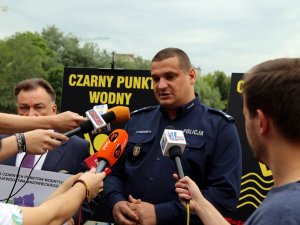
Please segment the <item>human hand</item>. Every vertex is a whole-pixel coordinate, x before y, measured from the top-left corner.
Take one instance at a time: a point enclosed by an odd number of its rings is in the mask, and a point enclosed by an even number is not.
[[[106,176],[106,173],[104,172],[98,173],[94,173],[96,172],[96,168],[91,168],[90,171],[86,172],[81,175],[80,175],[79,179],[83,180],[86,184],[88,188],[89,192],[89,200],[90,200],[96,197],[99,192],[103,187],[103,181]]]
[[[120,201],[116,203],[113,208],[113,215],[115,222],[119,225],[135,225],[139,224],[138,217],[129,207],[129,202],[125,201]]]
[[[61,141],[68,141],[69,139],[65,135],[48,130],[37,129],[32,131],[26,132],[24,133],[26,145],[26,152],[32,154],[44,154],[47,150],[51,150],[61,145]]]
[[[81,116],[78,114],[70,111],[66,111],[53,116],[50,116],[54,118],[53,127],[54,129],[60,132],[65,132],[73,129],[79,127],[79,125],[87,120],[87,119],[82,116]]]
[[[73,218],[71,218],[67,221],[67,225],[75,225],[75,222]]]
[[[79,174],[72,175],[67,178],[55,191],[56,192],[54,192],[46,199],[48,200],[56,196],[65,192],[70,189],[75,181],[79,179],[79,177],[83,174],[81,173],[77,173]]]
[[[186,206],[186,200],[189,200],[190,202],[190,208],[191,210],[196,211],[200,206],[206,202],[206,200],[203,196],[200,190],[195,182],[187,176],[185,176],[185,177],[177,181],[175,185],[175,190],[179,197],[179,199],[182,205]],[[174,179],[178,179],[178,175],[177,174],[173,174]]]
[[[147,202],[144,202],[139,199],[136,199],[129,195],[129,206],[131,210],[135,212],[139,219],[139,225],[156,225],[156,218],[155,209],[154,205]]]

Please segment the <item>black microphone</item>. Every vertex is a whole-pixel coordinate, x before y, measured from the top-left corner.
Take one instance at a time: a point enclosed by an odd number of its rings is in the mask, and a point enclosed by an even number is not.
[[[183,152],[186,145],[186,141],[182,130],[177,130],[172,126],[168,126],[164,131],[160,143],[163,155],[165,156],[169,156],[171,159],[175,161],[177,169],[179,176],[180,179],[184,178],[184,174],[181,162],[182,151]],[[185,200],[185,201],[188,206],[190,202],[189,200]]]
[[[89,119],[81,124],[76,128],[64,133],[67,137],[80,133],[86,133],[90,132],[94,130],[97,130],[104,127],[109,123],[113,122],[120,123],[125,122],[129,120],[130,116],[129,108],[124,106],[117,106],[108,110],[108,112],[101,115],[96,111],[94,110],[90,110],[86,112],[87,115]]]
[[[168,126],[164,131],[160,143],[163,155],[165,156],[169,156],[171,159],[175,161],[177,169],[180,178],[181,180],[184,176],[181,160],[182,152],[183,152],[186,145],[186,142],[183,131],[179,130],[175,130],[173,126]]]

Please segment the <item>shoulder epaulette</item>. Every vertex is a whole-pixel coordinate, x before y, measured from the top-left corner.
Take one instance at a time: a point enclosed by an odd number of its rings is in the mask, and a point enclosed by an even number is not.
[[[146,107],[145,107],[135,110],[132,112],[131,111],[131,115],[142,112],[149,111],[153,109],[159,107],[157,106],[148,106]]]
[[[209,111],[213,113],[215,113],[221,115],[226,118],[226,120],[230,121],[234,121],[234,118],[228,114],[220,110],[213,108],[208,108]]]

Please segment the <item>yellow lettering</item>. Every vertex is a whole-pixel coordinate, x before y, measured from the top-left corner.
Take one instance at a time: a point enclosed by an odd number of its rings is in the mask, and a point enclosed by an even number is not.
[[[143,77],[141,89],[153,89],[153,81],[151,77]],[[150,81],[150,88],[148,82]]]
[[[69,77],[69,86],[75,86],[76,84],[76,80],[73,79],[76,79],[76,75],[75,74],[71,74]]]
[[[125,100],[126,100],[125,104],[123,103],[125,105],[129,105],[130,104],[130,100],[132,95],[132,93],[125,93]]]
[[[151,77],[143,77],[131,76],[129,75],[125,77],[121,76],[118,76],[117,81],[117,88],[120,88],[122,84],[123,86],[124,84],[124,88],[129,89],[153,89],[153,82]],[[150,80],[150,85],[149,83]]]
[[[93,155],[95,152],[91,141],[89,133],[85,133],[84,136],[85,140],[87,140],[88,141],[90,145],[89,144],[89,149],[90,155]]]
[[[112,81],[114,77],[115,76],[106,76],[107,80],[107,86],[109,89],[112,85]]]
[[[108,95],[108,104],[114,104],[116,101],[116,94],[112,92],[111,91]]]
[[[89,91],[90,103],[95,104],[108,104],[125,105],[129,105],[132,94],[133,93],[123,93],[105,92],[101,92]]]
[[[237,84],[237,91],[238,93],[242,93],[243,92],[242,87],[242,86],[244,82],[244,80],[239,80]]]
[[[101,92],[100,101],[102,104],[106,104],[108,101],[108,93],[106,92]]]
[[[72,86],[77,86],[82,87],[80,86],[95,87],[106,87],[110,88],[112,85],[113,77],[115,76],[96,75],[92,75],[86,74],[87,75],[79,74],[71,74],[69,77],[69,85]]]
[[[82,87],[83,86],[90,86],[90,82],[88,81],[90,81],[89,76],[85,76],[84,79]]]
[[[77,76],[79,79],[77,81],[76,86],[82,86],[81,79],[82,81],[83,75],[82,74],[78,74]]]
[[[125,81],[125,78],[122,76],[118,76],[117,79],[117,88],[120,88],[121,87],[121,83],[122,85]]]
[[[270,169],[269,170],[265,164],[259,162],[259,165],[263,176],[268,177],[268,176],[272,176],[272,171]]]
[[[90,85],[93,87],[97,87],[98,83],[97,85],[98,77],[97,75],[91,75],[91,80]]]

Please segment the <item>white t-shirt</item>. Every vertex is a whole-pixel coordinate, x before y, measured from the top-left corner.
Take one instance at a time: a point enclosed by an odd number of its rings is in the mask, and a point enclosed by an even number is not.
[[[22,225],[23,218],[22,214],[22,210],[19,206],[15,205],[2,203],[0,201],[0,224],[3,225]]]

